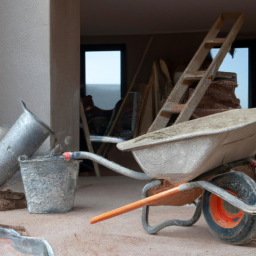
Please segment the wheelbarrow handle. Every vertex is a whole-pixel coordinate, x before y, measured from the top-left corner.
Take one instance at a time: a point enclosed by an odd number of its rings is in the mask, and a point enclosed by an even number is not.
[[[91,219],[91,224],[94,224],[101,221],[120,215],[136,209],[140,208],[144,206],[149,205],[161,199],[165,198],[178,192],[179,192],[179,187],[176,187],[146,198],[135,202],[130,204],[114,210],[103,214],[98,216]]]
[[[135,202],[117,209],[98,216],[91,219],[91,224],[92,224],[114,217],[128,212],[153,203],[160,200],[170,196],[178,192],[187,190],[192,188],[199,187],[205,189],[221,198],[239,209],[244,212],[251,214],[256,215],[256,204],[250,205],[223,189],[209,182],[205,181],[196,181],[198,182],[193,182],[181,184],[177,187],[173,188],[157,194]]]
[[[132,170],[121,166],[104,158],[93,153],[87,152],[79,151],[77,152],[67,152],[63,153],[64,157],[64,159],[68,161],[73,158],[74,159],[88,159],[96,162],[116,172],[126,176],[132,178],[140,180],[150,180],[154,179],[145,173],[143,173],[137,172]]]

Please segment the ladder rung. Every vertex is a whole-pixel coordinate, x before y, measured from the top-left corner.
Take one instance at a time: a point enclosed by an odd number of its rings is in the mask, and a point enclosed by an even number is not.
[[[170,108],[167,106],[171,103],[167,103],[164,109],[163,110],[164,114],[170,114],[170,115],[174,113],[180,113],[183,109],[185,106],[185,104],[177,104],[173,106]]]
[[[188,73],[184,75],[184,80],[197,81],[201,79],[205,73],[205,71],[196,71],[198,72]],[[236,79],[235,73],[227,72],[219,72],[221,71],[217,72],[215,78],[224,79]]]
[[[223,44],[225,42],[226,38],[214,38],[216,39],[206,41],[205,43],[205,47],[210,48],[217,46],[219,46]]]
[[[213,80],[216,74],[231,46],[242,25],[244,18],[244,13],[223,13],[216,21],[206,36],[206,37],[187,67],[185,72],[174,87],[161,110],[148,130],[150,132],[158,130],[167,126],[168,124],[172,113],[180,113],[175,122],[175,124],[189,120],[197,106]],[[193,72],[199,70],[211,48],[218,45],[222,45],[219,52],[205,72]],[[226,38],[216,38],[220,31],[225,20],[236,20]],[[187,92],[189,84],[194,80],[200,80],[194,91],[190,96],[185,105],[178,104],[183,101],[185,93]],[[189,75],[188,72],[192,72]]]
[[[186,74],[185,73],[184,80],[188,80],[195,81],[200,80],[203,76],[205,72],[206,71],[199,71],[195,72]]]

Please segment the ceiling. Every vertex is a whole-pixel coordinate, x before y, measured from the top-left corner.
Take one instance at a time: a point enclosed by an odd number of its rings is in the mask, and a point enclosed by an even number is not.
[[[202,31],[208,31],[218,17],[223,12],[245,12],[245,20],[240,33],[245,34],[252,34],[256,35],[256,1],[254,0],[203,0],[182,0],[176,1],[172,0],[81,0],[81,36],[92,35],[123,35],[175,33]]]

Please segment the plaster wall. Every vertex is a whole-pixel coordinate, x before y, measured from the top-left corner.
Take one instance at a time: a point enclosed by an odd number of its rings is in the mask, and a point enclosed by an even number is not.
[[[79,69],[80,21],[79,17],[80,11],[80,0],[11,0],[13,1],[0,0],[0,103],[0,126],[11,127],[22,112],[20,100],[24,100],[30,110],[43,121],[55,130],[58,141],[61,145],[63,150],[79,150],[79,113],[78,109],[79,97]],[[53,146],[54,136],[47,140],[37,153],[46,152]]]
[[[173,79],[174,71],[180,71],[187,66],[208,32],[190,32],[188,33],[181,33],[159,34],[153,35],[153,39],[140,71],[135,82],[138,83],[147,83],[151,72],[153,61],[159,60],[161,58],[165,60]],[[138,67],[144,51],[151,35],[118,35],[114,36],[81,36],[81,44],[119,44],[126,44],[126,55],[127,81],[126,86],[129,87],[132,81]],[[239,33],[237,37],[238,40],[247,40],[252,38],[245,34]],[[227,35],[223,34],[219,37],[224,37]]]
[[[162,34],[154,35],[152,42],[143,63],[141,70],[136,79],[135,83],[147,83],[151,72],[153,61],[158,60],[161,58],[165,60],[171,74],[173,74],[177,69],[187,65],[191,59],[207,33],[203,32],[200,32],[198,33],[184,33]],[[126,44],[127,82],[127,87],[129,87],[138,67],[144,51],[151,35],[127,35],[125,36],[85,36],[81,37],[81,44]]]
[[[50,48],[51,56],[50,61],[51,89],[50,93],[51,111],[51,126],[56,131],[57,143],[60,143],[63,150],[68,151],[79,150],[79,110],[80,88],[80,0],[51,0],[51,5],[50,18],[51,22],[50,41],[51,45]]]
[[[3,126],[11,127],[18,117],[21,115],[22,111],[20,100],[24,101],[29,109],[43,121],[50,125],[50,72],[50,59],[49,42],[50,38],[49,7],[49,0],[39,1],[41,0],[11,0],[13,1],[0,0],[0,85],[0,125]],[[44,145],[45,151],[49,146],[49,140]]]

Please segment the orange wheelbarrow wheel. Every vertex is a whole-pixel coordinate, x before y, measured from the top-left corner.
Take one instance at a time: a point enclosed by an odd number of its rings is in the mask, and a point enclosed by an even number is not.
[[[203,197],[203,213],[210,230],[216,237],[228,243],[240,245],[245,244],[256,238],[256,216],[243,212],[219,197],[205,190]],[[238,197],[242,200],[251,205],[256,204],[256,184],[250,177],[243,173],[237,172],[230,172],[218,176],[212,179],[212,183],[224,189],[230,193]]]

